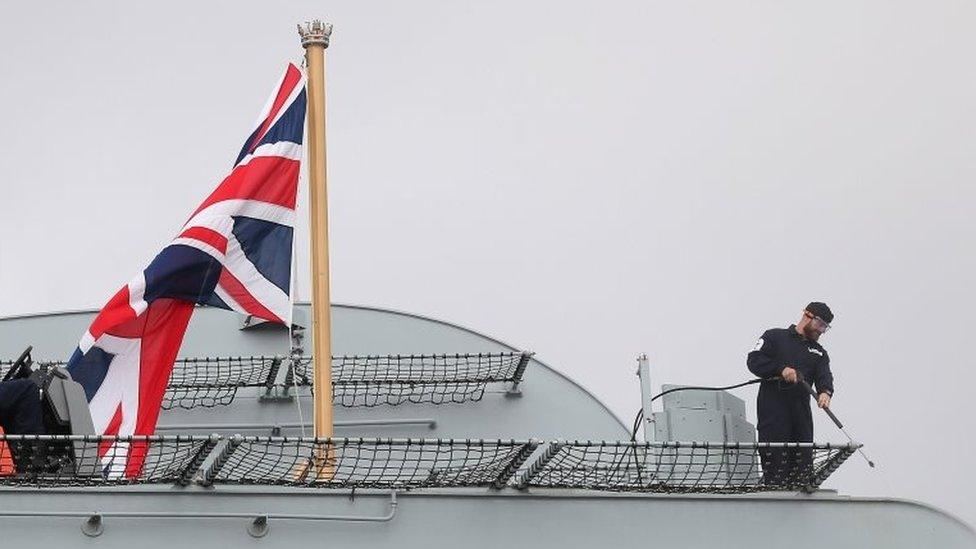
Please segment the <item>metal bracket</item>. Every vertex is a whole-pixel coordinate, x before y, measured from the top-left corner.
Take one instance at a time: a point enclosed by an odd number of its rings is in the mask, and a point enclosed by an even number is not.
[[[233,453],[243,443],[243,436],[237,435],[223,441],[223,447],[216,446],[210,454],[215,454],[211,459],[209,456],[200,469],[197,478],[197,484],[204,486],[211,486],[221,469]]]
[[[295,396],[290,391],[290,386],[286,385],[279,386],[275,386],[266,388],[265,392],[258,397],[259,402],[289,402],[294,400]]]
[[[525,371],[534,353],[535,352],[523,351],[520,358],[519,362],[516,367],[512,377],[512,386],[505,392],[506,397],[514,398],[518,398],[522,396],[522,392],[519,386],[521,382]]]
[[[283,360],[277,356],[272,362],[264,385],[265,390],[258,398],[259,402],[274,402],[293,401],[295,396],[290,393],[290,387],[287,383],[292,373],[292,369],[294,358],[288,358],[288,368],[286,372],[286,385],[279,385],[277,381]],[[294,355],[297,349],[293,345],[292,354]]]
[[[541,442],[537,440],[531,440],[522,446],[498,475],[492,485],[496,489],[500,489],[506,486],[510,480],[518,471],[524,462],[535,452]]]
[[[187,465],[180,474],[176,483],[180,486],[186,486],[191,483],[195,474],[197,473],[220,442],[221,438],[219,435],[211,435],[210,439],[205,442],[197,452],[193,459]]]
[[[266,394],[270,394],[274,388],[282,360],[280,357],[275,357],[272,361],[269,368],[268,374],[265,381]]]
[[[552,441],[544,451],[523,473],[519,479],[515,484],[515,488],[522,490],[528,488],[531,482],[560,451],[565,444],[563,441]]]

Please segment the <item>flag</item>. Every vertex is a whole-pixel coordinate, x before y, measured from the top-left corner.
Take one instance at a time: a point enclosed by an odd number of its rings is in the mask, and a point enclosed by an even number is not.
[[[96,432],[108,435],[152,435],[174,363],[196,304],[215,306],[287,325],[291,320],[290,290],[292,242],[306,106],[305,76],[299,68],[290,63],[240,152],[230,173],[191,215],[174,240],[109,300],[83,335],[67,366],[73,378],[84,387]],[[145,460],[146,444],[106,443],[98,450],[107,475],[137,477]]]

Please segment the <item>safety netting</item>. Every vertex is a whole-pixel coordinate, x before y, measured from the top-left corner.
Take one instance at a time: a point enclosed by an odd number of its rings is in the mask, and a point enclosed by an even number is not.
[[[348,407],[366,407],[412,403],[442,404],[481,401],[489,384],[520,383],[532,353],[526,352],[411,355],[353,355],[332,357],[333,399],[335,404]],[[302,384],[311,385],[311,358],[302,358],[294,362],[293,374]]]
[[[810,491],[815,489],[854,452],[861,444],[767,443],[686,443],[674,442],[652,443],[576,441],[551,443],[539,458],[524,471],[517,483],[518,487],[577,488],[593,490],[675,493],[742,493],[762,491]]]
[[[77,486],[139,484],[187,484],[217,443],[220,437],[166,436],[93,436],[45,435],[0,435],[0,485],[33,486]]]
[[[244,484],[302,486],[324,488],[403,488],[486,486],[501,488],[507,484],[539,443],[531,441],[419,439],[285,438],[254,438],[236,437],[228,440],[221,459],[205,473],[206,482],[217,484]]]
[[[270,485],[303,488],[369,488],[403,490],[426,488],[472,487],[557,488],[654,493],[746,493],[764,491],[815,491],[861,444],[765,443],[690,443],[556,442],[545,444],[532,440],[330,438],[218,436],[155,436],[141,437],[0,435],[0,486],[89,486],[135,484]]]
[[[134,436],[128,437],[32,435],[0,435],[0,485],[31,486],[87,486],[133,484],[221,484],[272,485],[323,488],[369,488],[408,489],[430,487],[505,487],[540,443],[533,441],[495,440],[303,438],[222,436]]]
[[[15,362],[14,360],[6,359],[0,359],[0,380],[2,380],[6,375]],[[39,362],[34,362],[35,368],[42,366],[46,367],[51,366],[63,366],[66,361],[37,361]]]
[[[481,401],[490,385],[521,383],[532,352],[499,352],[493,353],[407,355],[349,355],[332,357],[333,400],[336,405],[347,407],[368,407],[412,403],[449,404]],[[308,387],[312,385],[312,360],[305,356],[225,356],[218,357],[180,358],[176,360],[162,405],[163,409],[225,406],[232,403],[242,388],[257,388],[268,394],[275,392],[286,393],[297,386]],[[13,363],[9,361],[0,361],[0,372],[5,372]],[[54,361],[43,365],[63,366],[64,362]]]
[[[269,391],[276,386],[279,372],[282,364],[286,359],[279,356],[245,356],[233,357],[220,357],[181,358],[176,360],[162,404],[163,409],[181,408],[186,409],[205,407],[225,406],[231,404],[237,395],[239,389],[247,387],[262,387]]]

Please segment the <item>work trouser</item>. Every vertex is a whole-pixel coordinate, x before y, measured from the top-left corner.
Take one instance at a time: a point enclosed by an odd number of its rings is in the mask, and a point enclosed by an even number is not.
[[[809,398],[806,394],[798,395],[793,392],[780,390],[775,386],[761,387],[757,404],[759,442],[813,442],[813,424]],[[808,448],[760,448],[764,484],[802,487],[813,472],[812,450]]]

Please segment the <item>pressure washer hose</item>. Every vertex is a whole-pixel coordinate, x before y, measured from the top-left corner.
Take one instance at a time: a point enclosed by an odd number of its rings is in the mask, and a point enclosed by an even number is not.
[[[757,378],[733,385],[722,387],[686,386],[673,388],[662,392],[652,397],[648,403],[649,404],[662,397],[668,394],[681,391],[690,390],[718,391],[729,390],[746,386],[762,382],[765,379]],[[636,441],[636,434],[639,428],[640,422],[644,416],[643,406],[638,412],[633,425],[632,430],[631,441]]]
[[[648,404],[668,394],[680,391],[692,390],[715,391],[721,391],[734,389],[766,381],[766,379],[761,378],[757,378],[748,381],[733,385],[722,387],[711,387],[697,386],[677,387],[662,392],[652,397],[648,402]],[[849,433],[845,430],[843,425],[836,415],[827,407],[823,408],[823,410],[837,427],[848,439],[851,443],[855,442]],[[644,416],[644,411],[642,406],[635,418],[631,435],[631,441],[635,442],[640,423]],[[797,380],[814,399],[818,399],[818,394],[802,376],[798,371],[797,374]],[[875,468],[875,463],[866,455],[860,446],[857,450],[871,468]],[[769,380],[783,379],[775,377]]]

